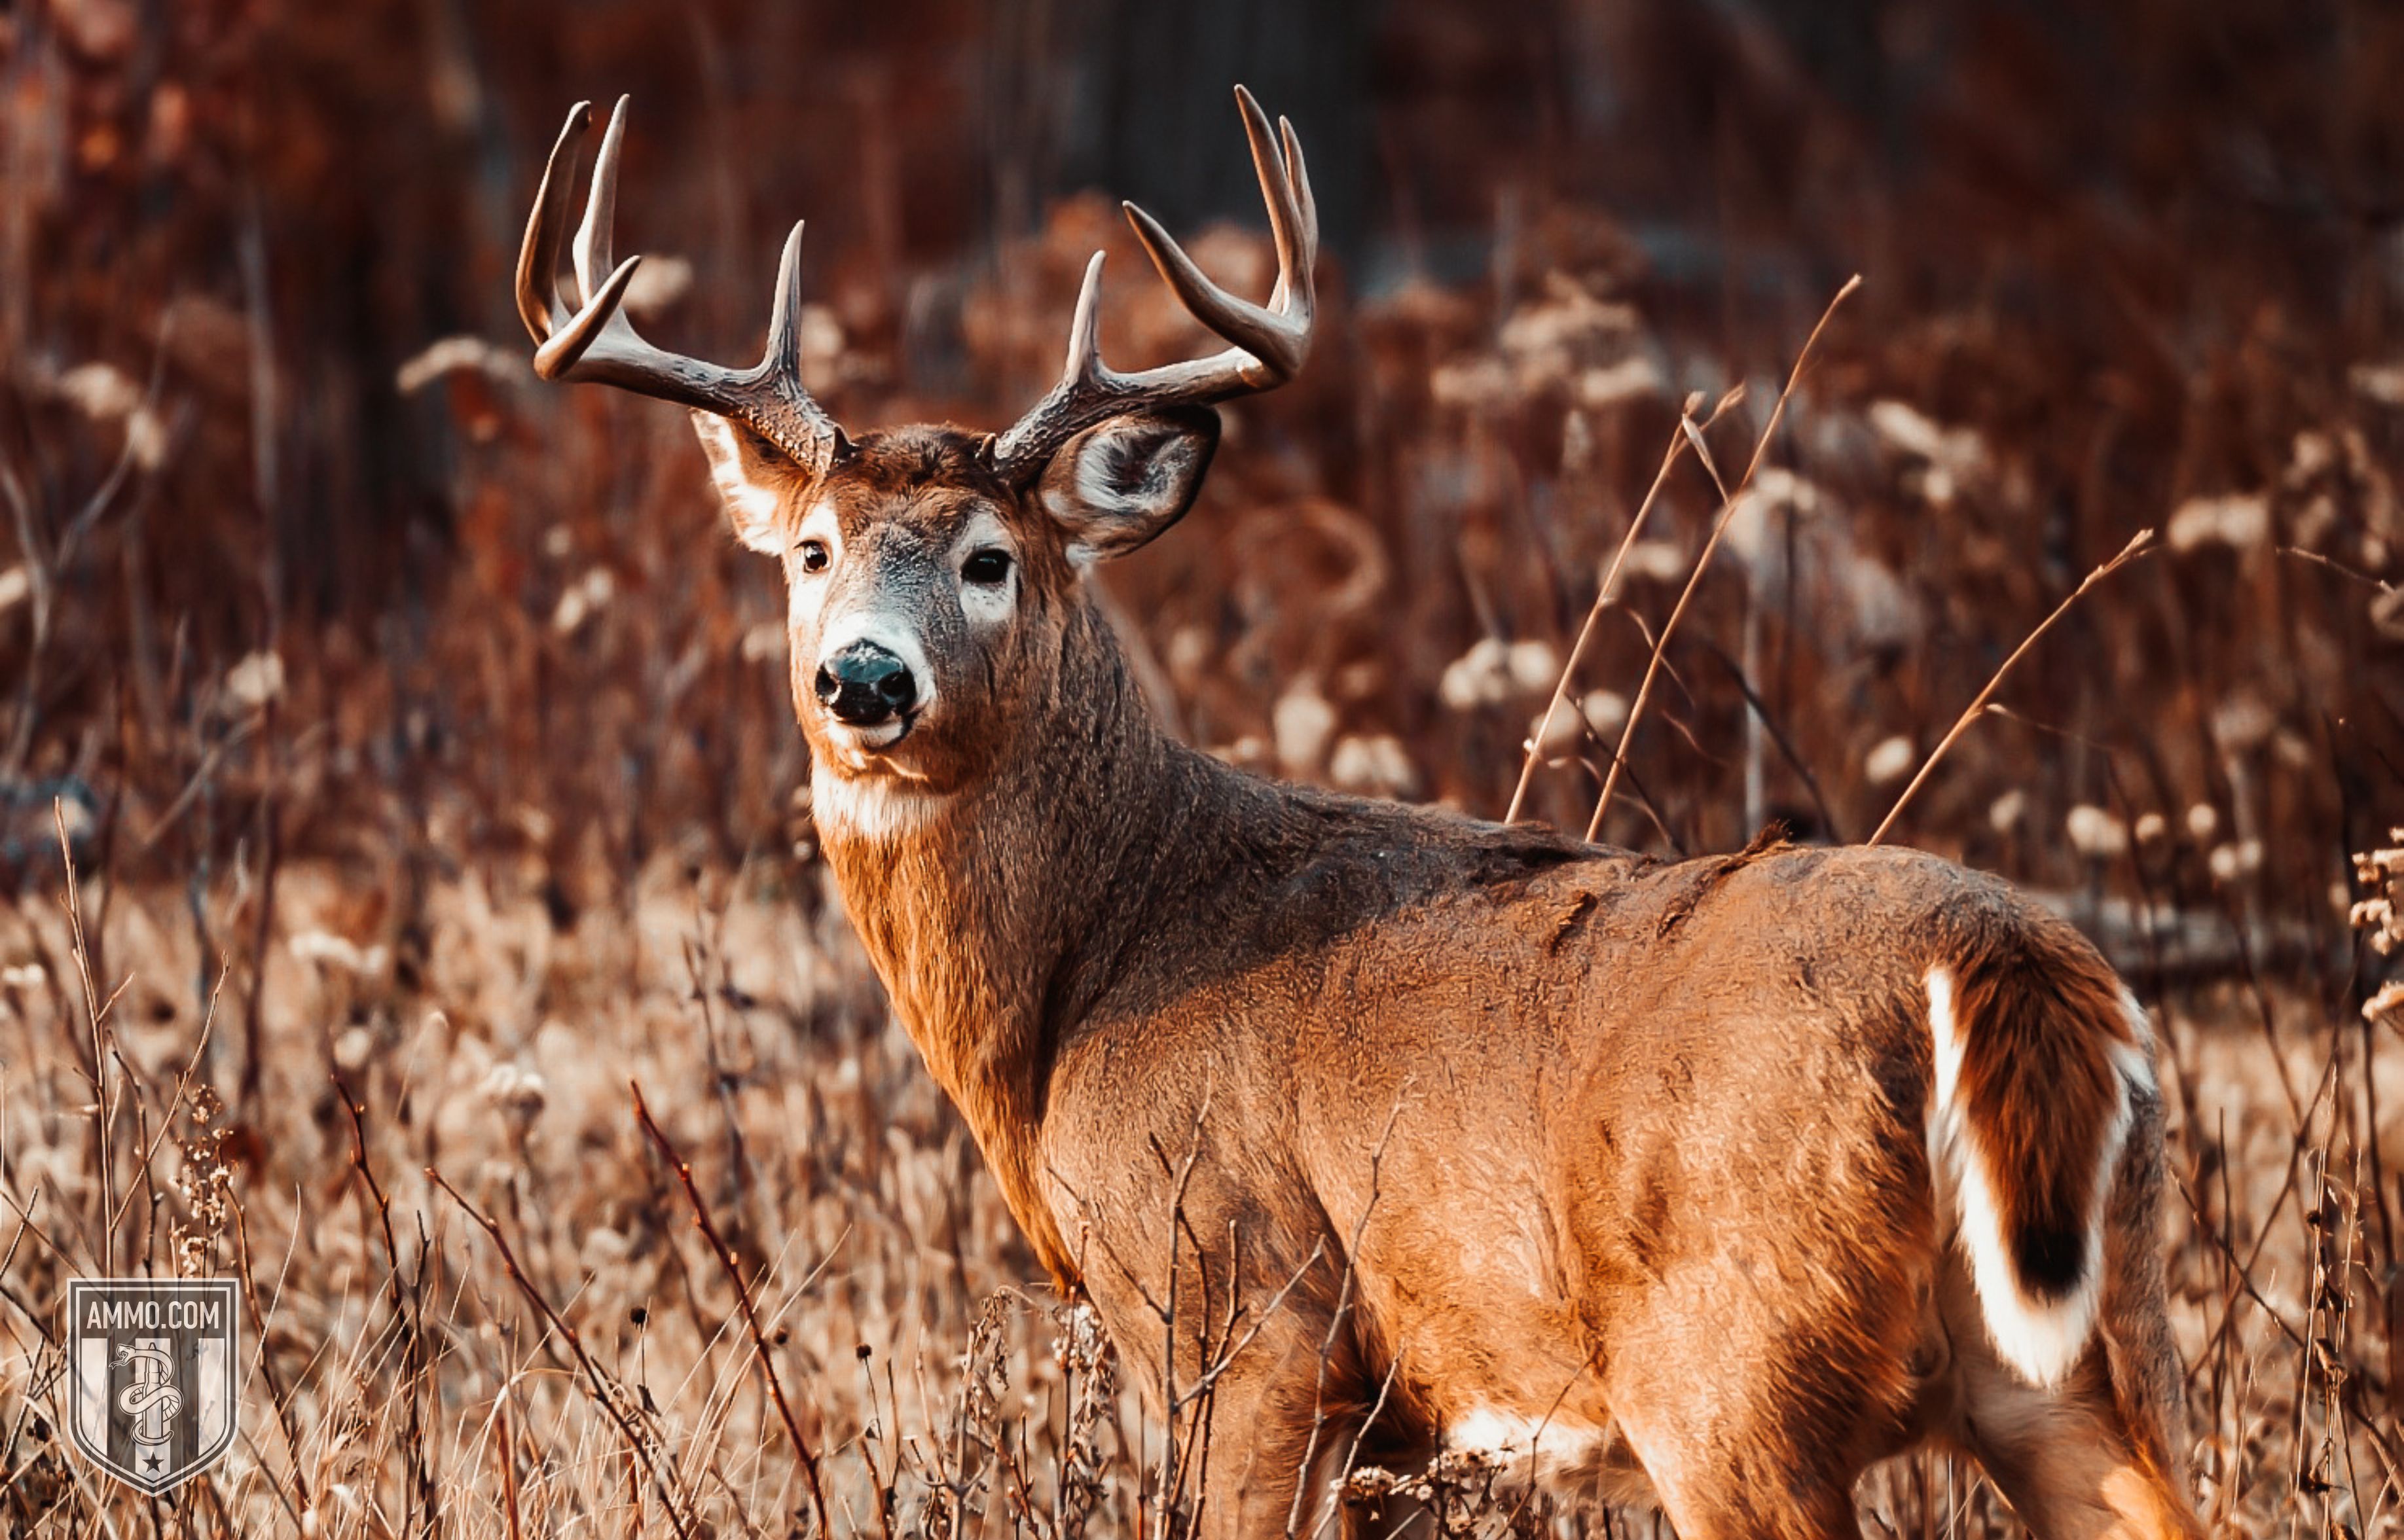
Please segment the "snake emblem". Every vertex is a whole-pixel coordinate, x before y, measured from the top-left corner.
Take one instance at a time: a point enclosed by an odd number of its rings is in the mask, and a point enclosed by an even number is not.
[[[165,1349],[130,1344],[120,1344],[116,1356],[119,1365],[136,1365],[136,1380],[119,1394],[119,1408],[143,1424],[135,1437],[145,1442],[156,1442],[165,1437],[165,1421],[182,1409],[182,1392],[173,1383],[174,1360]]]

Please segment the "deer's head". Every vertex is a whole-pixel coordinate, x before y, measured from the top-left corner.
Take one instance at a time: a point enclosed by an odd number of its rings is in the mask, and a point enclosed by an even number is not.
[[[636,336],[620,305],[639,257],[612,266],[610,229],[626,104],[622,99],[605,134],[572,253],[580,303],[565,303],[555,283],[576,151],[591,119],[586,104],[573,109],[552,155],[521,251],[516,291],[542,378],[610,384],[689,406],[737,538],[781,563],[788,587],[791,686],[796,711],[812,748],[821,794],[847,786],[851,806],[886,808],[957,790],[985,773],[1040,711],[1075,708],[1060,687],[1065,637],[1086,602],[1083,576],[1095,562],[1139,548],[1177,520],[1193,503],[1219,437],[1214,403],[1283,383],[1301,367],[1311,341],[1316,217],[1301,151],[1289,123],[1272,127],[1250,93],[1237,92],[1270,217],[1281,272],[1265,308],[1234,298],[1209,280],[1155,221],[1130,203],[1125,212],[1162,276],[1191,312],[1231,345],[1217,354],[1126,374],[1101,362],[1097,331],[1101,254],[1086,269],[1061,382],[1009,431],[997,436],[920,424],[849,437],[809,395],[799,380],[798,223],[785,245],[764,359],[741,371],[659,351]]]

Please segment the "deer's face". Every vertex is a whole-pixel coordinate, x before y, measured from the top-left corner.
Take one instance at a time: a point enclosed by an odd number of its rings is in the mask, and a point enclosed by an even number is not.
[[[1087,567],[1139,546],[1174,522],[1191,504],[1218,437],[1215,414],[1189,409],[1115,417],[1072,438],[1026,484],[1011,485],[988,465],[976,435],[915,426],[867,437],[823,477],[809,478],[759,437],[720,416],[693,414],[735,531],[747,546],[780,559],[787,585],[790,681],[797,715],[814,752],[814,794],[820,816],[875,824],[926,810],[989,773],[1035,715],[1077,709],[1059,687],[1064,635]]]
[[[1013,754],[1030,721],[1060,725],[1080,708],[1070,659],[1073,637],[1097,634],[1077,621],[1082,570],[1152,539],[1189,507],[1218,439],[1214,404],[1275,387],[1301,368],[1313,339],[1318,219],[1298,139],[1239,86],[1237,95],[1279,258],[1279,277],[1265,307],[1234,296],[1210,280],[1151,215],[1125,205],[1138,240],[1184,309],[1228,345],[1216,353],[1123,374],[1103,362],[1099,331],[1103,254],[1087,263],[1061,380],[1005,433],[989,439],[942,427],[908,427],[851,442],[802,383],[801,224],[786,239],[762,362],[743,371],[664,351],[643,340],[620,308],[640,258],[614,259],[612,220],[627,104],[622,97],[596,155],[583,221],[569,241],[567,214],[578,150],[592,123],[588,103],[572,108],[550,156],[520,252],[515,294],[541,378],[606,383],[690,407],[739,537],[782,562],[789,588],[791,678],[797,713],[814,751],[813,793],[821,827],[832,818],[863,833],[925,815]],[[574,263],[574,301],[560,284],[563,246]]]

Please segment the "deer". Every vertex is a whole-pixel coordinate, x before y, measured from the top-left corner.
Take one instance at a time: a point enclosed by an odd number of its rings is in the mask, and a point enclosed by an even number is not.
[[[1858,1536],[1854,1484],[1877,1461],[1925,1446],[1972,1458],[2040,1536],[2195,1536],[2162,1255],[2163,1115],[2148,1016],[2082,935],[1995,879],[1908,849],[1800,847],[1765,837],[1735,854],[1671,861],[1555,832],[1256,778],[1168,735],[1097,596],[1097,566],[1162,536],[1193,506],[1220,439],[1219,405],[1290,382],[1313,346],[1318,219],[1299,139],[1237,89],[1279,273],[1265,305],[1225,291],[1139,206],[1123,208],[1163,282],[1223,350],[1125,373],[1100,353],[1101,253],[1085,268],[1058,383],[1002,433],[918,423],[848,436],[800,380],[800,223],[784,243],[762,362],[742,370],[662,351],[636,335],[621,304],[640,257],[612,257],[624,99],[609,118],[574,237],[566,229],[589,104],[569,113],[537,192],[514,277],[541,379],[604,384],[688,407],[734,537],[783,566],[792,695],[822,858],[900,1023],[963,1118],[1033,1255],[1062,1296],[1093,1308],[1157,1418],[1209,1398],[1209,1448],[1187,1516],[1208,1536],[1367,1533],[1338,1489],[1349,1471],[1460,1456],[1565,1504],[1652,1503],[1684,1537]]]

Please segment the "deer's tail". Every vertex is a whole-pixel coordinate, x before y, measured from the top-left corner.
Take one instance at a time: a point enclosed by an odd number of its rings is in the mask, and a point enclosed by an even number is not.
[[[2151,1033],[2141,1008],[2090,946],[2058,921],[2034,919],[1995,928],[1930,969],[1925,979],[1936,1073],[1927,1130],[1941,1228],[1952,1228],[1966,1254],[1987,1330],[2000,1356],[2037,1385],[2053,1385],[2075,1367],[2094,1336],[2104,1293],[2111,1200],[2136,1107],[2155,1103]]]

